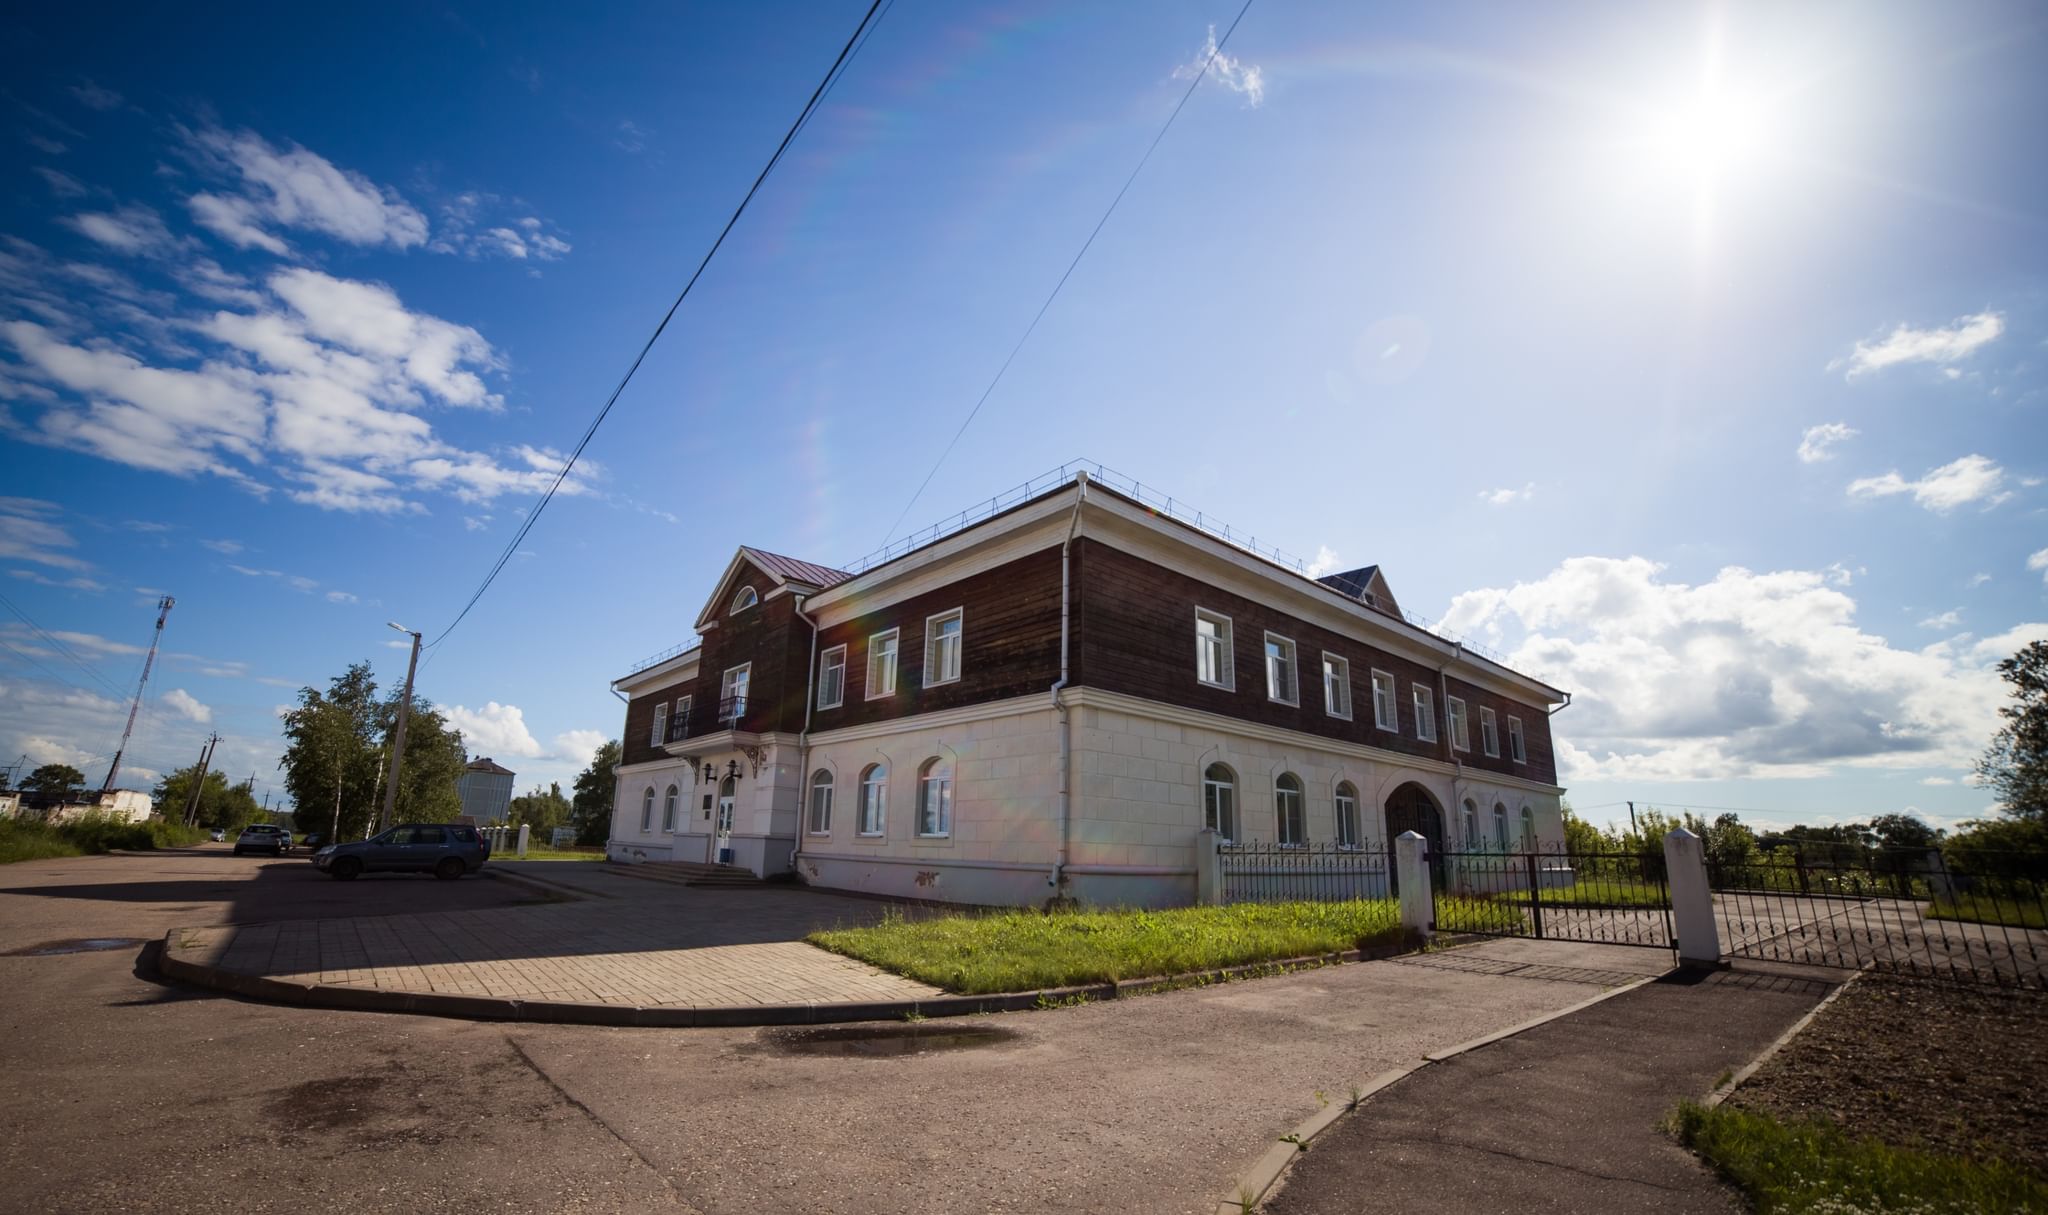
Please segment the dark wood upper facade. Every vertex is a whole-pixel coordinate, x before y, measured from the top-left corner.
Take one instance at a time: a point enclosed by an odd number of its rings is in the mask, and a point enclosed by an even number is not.
[[[1547,784],[1557,779],[1547,705],[1510,697],[1410,658],[1084,536],[1071,550],[1070,686],[1094,688],[1217,715]],[[814,733],[1049,691],[1060,672],[1060,551],[1056,545],[824,627],[815,640],[819,657],[845,646],[844,690],[839,705],[812,709],[808,728]],[[807,698],[817,697],[810,666],[813,640],[793,594],[769,595],[772,579],[744,561],[719,590],[729,602],[733,587],[752,584],[763,597],[754,605],[729,614],[724,605],[706,632],[693,677],[635,693],[627,706],[622,762],[630,765],[669,757],[651,738],[656,707],[689,698],[687,725],[669,725],[669,740],[720,731],[720,693],[727,670],[751,663],[748,706],[731,728],[756,733],[802,731]],[[1235,685],[1227,690],[1200,682],[1195,668],[1197,608],[1229,617]],[[926,687],[926,621],[954,609],[962,611],[961,678]],[[1263,639],[1269,631],[1294,642],[1299,695],[1292,705],[1268,696]],[[894,694],[869,696],[867,658],[874,637],[896,630],[897,668]],[[1327,712],[1321,671],[1326,651],[1349,663],[1349,720]],[[1373,671],[1395,677],[1398,730],[1383,729],[1374,718]],[[1453,751],[1445,694],[1466,703],[1469,748]],[[1429,689],[1437,737],[1427,741],[1418,729],[1413,689]],[[1495,713],[1499,755],[1484,753],[1480,708]],[[1514,760],[1509,719],[1519,721],[1526,754]]]

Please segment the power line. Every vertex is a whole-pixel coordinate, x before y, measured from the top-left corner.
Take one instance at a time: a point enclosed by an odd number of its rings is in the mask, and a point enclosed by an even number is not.
[[[59,640],[46,630],[3,594],[0,594],[0,603],[29,626],[32,630],[72,664],[106,689],[117,699],[124,697],[125,693],[99,672],[87,664]]]
[[[874,0],[860,22],[759,174],[663,317],[606,400],[535,507],[528,514],[477,589],[449,626],[430,645],[437,646],[447,638],[487,591],[558,490],[597,431],[745,210],[848,62],[884,0]]]
[[[1218,57],[1254,1],[1246,1],[1220,40],[1216,41],[1208,57],[1131,172],[991,380],[882,540],[885,546],[900,526],[968,427],[992,394],[1104,227]]]

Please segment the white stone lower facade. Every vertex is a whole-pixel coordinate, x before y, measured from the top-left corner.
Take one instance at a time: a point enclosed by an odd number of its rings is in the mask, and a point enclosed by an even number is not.
[[[1449,849],[1466,845],[1465,803],[1482,844],[1493,839],[1497,806],[1516,848],[1528,830],[1545,849],[1562,844],[1560,788],[1083,688],[1065,693],[1073,775],[1066,864],[1059,884],[1054,879],[1060,855],[1060,714],[1044,695],[812,735],[806,757],[795,736],[764,735],[755,759],[738,751],[621,768],[610,852],[615,859],[705,861],[730,848],[733,861],[767,877],[794,867],[801,880],[825,888],[979,905],[1035,905],[1057,895],[1096,905],[1169,906],[1196,901],[1195,840],[1204,823],[1203,778],[1218,763],[1232,776],[1235,838],[1269,843],[1279,839],[1276,790],[1285,775],[1300,783],[1306,841],[1325,844],[1338,839],[1337,795],[1343,785],[1356,791],[1360,839],[1371,844],[1386,840],[1384,808],[1393,792],[1412,784],[1426,791],[1441,819],[1440,837]],[[922,776],[950,777],[950,812],[942,834],[918,805]],[[862,831],[862,782],[878,768],[882,774],[879,830]],[[822,823],[812,821],[813,778],[826,773],[831,806]],[[719,804],[734,773],[731,831],[721,836]],[[676,817],[665,829],[667,790],[676,789]]]

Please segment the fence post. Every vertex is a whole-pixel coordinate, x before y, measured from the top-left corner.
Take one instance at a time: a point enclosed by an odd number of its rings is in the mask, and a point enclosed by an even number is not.
[[[1690,966],[1718,967],[1721,963],[1721,950],[1702,840],[1688,830],[1678,827],[1664,836],[1664,844],[1668,889],[1672,904],[1673,921],[1681,963]]]
[[[530,831],[530,825],[522,823],[519,828],[517,844],[517,855],[523,859],[526,855],[528,850]]]
[[[1404,929],[1426,938],[1431,930],[1433,918],[1433,895],[1427,856],[1427,839],[1412,830],[1403,833],[1395,839],[1398,873],[1400,914]]]
[[[1196,833],[1194,839],[1194,857],[1197,905],[1220,905],[1225,901],[1221,870],[1218,832],[1206,827]]]

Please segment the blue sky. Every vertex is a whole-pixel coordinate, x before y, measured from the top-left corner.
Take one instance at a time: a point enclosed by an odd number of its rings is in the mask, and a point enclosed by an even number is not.
[[[2033,6],[1255,5],[1008,375],[914,506],[914,491],[1177,100],[1232,4],[952,6],[897,0],[765,189],[493,591],[426,663],[419,687],[527,784],[570,776],[621,718],[606,682],[679,640],[737,543],[840,564],[916,527],[1082,455],[1318,563],[1383,565],[1402,601],[1576,693],[1555,722],[1573,800],[1604,820],[1619,802],[1744,807],[1759,822],[1915,810],[1941,823],[1985,813],[1991,799],[1964,779],[2004,693],[1989,664],[2048,629],[2046,173],[2048,29]],[[130,763],[138,781],[191,760],[212,728],[226,769],[276,787],[276,707],[360,657],[401,678],[392,618],[436,636],[454,617],[781,135],[866,6],[786,3],[704,10],[618,6],[599,18],[547,9],[146,12],[119,23],[45,8],[6,19],[0,414],[7,448],[0,593],[61,643],[0,617],[0,752],[105,771],[161,591],[178,597]]]

